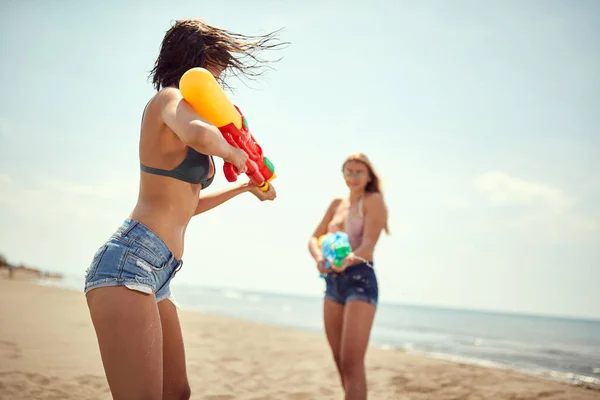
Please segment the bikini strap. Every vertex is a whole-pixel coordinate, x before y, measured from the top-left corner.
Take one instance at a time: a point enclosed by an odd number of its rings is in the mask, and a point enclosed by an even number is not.
[[[361,196],[358,202],[358,213],[360,217],[362,217],[364,216],[363,209],[363,203],[364,195],[361,195]]]

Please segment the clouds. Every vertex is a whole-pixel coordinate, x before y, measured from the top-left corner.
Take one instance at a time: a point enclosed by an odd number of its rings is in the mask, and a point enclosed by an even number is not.
[[[569,192],[556,185],[522,178],[524,171],[517,175],[494,169],[469,177],[466,186],[458,184],[450,192],[440,195],[437,204],[447,211],[445,218],[454,219],[458,218],[462,230],[468,233],[494,237],[498,240],[518,241],[531,243],[564,244],[600,242],[600,209],[594,200],[595,196],[600,196],[596,187],[587,184],[585,191]]]
[[[597,238],[600,231],[599,214],[592,212],[586,212],[579,207],[579,201],[575,195],[566,193],[562,189],[546,184],[522,179],[501,171],[491,171],[478,175],[474,180],[474,186],[488,207],[486,211],[487,216],[485,224],[488,229],[499,230],[508,230],[512,233],[538,240],[543,239],[549,239],[555,241],[568,241],[593,238]]]
[[[485,172],[475,178],[475,185],[478,190],[485,195],[490,204],[497,206],[501,206],[514,205],[526,207],[545,207],[557,210],[567,208],[573,204],[573,199],[566,195],[563,191],[558,188],[536,182],[527,181],[510,175],[500,171]]]
[[[121,209],[125,203],[130,206],[135,200],[138,187],[138,182],[118,181],[113,181],[82,183],[49,179],[42,176],[32,180],[26,179],[17,180],[7,174],[0,174],[0,204],[8,209],[11,213],[20,214],[29,219],[41,218],[45,220],[53,220],[68,217],[84,218],[93,221],[114,215],[115,209]]]
[[[60,180],[51,180],[44,183],[45,188],[63,194],[67,196],[90,197],[100,201],[127,199],[137,195],[138,181],[104,181],[92,183],[85,183],[85,184]]]

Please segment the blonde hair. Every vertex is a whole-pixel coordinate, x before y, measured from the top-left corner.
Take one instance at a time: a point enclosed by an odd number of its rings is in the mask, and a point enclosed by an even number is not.
[[[369,173],[370,180],[365,187],[365,191],[368,193],[378,193],[383,196],[381,179],[380,178],[368,157],[363,153],[353,153],[347,157],[342,166],[342,170],[347,163],[352,161],[361,163],[366,166]],[[388,219],[387,215],[385,224],[384,229],[387,235],[390,235],[390,232],[388,224]],[[387,214],[387,207],[386,208],[386,214]]]

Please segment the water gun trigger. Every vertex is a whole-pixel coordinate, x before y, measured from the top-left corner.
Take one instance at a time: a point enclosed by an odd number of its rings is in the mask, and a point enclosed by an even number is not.
[[[238,172],[234,165],[228,162],[225,162],[223,166],[223,171],[226,178],[229,182],[235,182],[237,179]]]

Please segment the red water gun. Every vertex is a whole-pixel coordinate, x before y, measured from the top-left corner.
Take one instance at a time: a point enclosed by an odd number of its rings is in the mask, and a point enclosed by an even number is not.
[[[254,184],[258,186],[262,191],[267,191],[269,187],[268,183],[276,177],[273,164],[263,153],[261,146],[257,143],[249,129],[246,117],[241,112],[238,107],[234,105],[241,118],[243,128],[239,129],[233,122],[223,126],[218,127],[224,137],[230,145],[241,149],[247,153],[249,157],[246,163],[246,174]],[[237,170],[233,164],[226,162],[223,166],[223,170],[226,178],[229,182],[233,182],[237,180]]]
[[[254,184],[258,186],[261,191],[268,191],[270,182],[276,177],[273,164],[263,153],[262,149],[249,130],[247,120],[238,107],[232,104],[212,74],[207,69],[197,67],[186,71],[180,80],[179,88],[184,98],[201,117],[218,128],[228,143],[233,146],[241,149],[248,154],[245,173]],[[233,164],[226,162],[223,167],[224,174],[229,183],[237,180],[237,170]]]

